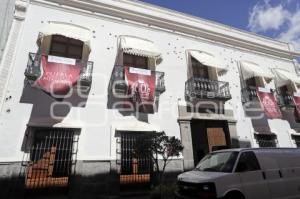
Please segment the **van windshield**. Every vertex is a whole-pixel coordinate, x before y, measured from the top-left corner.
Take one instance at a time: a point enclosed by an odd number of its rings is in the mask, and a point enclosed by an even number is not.
[[[205,156],[199,163],[196,167],[195,169],[198,170],[202,171],[215,172],[223,172],[227,173],[232,172],[232,171],[238,155],[238,152],[218,152],[216,153],[212,153]]]

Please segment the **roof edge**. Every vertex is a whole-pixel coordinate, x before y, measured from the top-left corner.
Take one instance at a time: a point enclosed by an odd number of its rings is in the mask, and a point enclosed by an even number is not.
[[[291,44],[251,33],[221,24],[174,11],[135,0],[77,0],[31,0],[31,2],[37,2],[47,4],[52,3],[56,3],[60,6],[67,6],[93,13],[97,13],[119,18],[122,20],[129,20],[141,23],[151,27],[154,26],[175,32],[181,33],[210,40],[219,42],[233,46],[259,52],[264,53],[283,58],[290,59],[295,59],[300,56],[300,52],[295,51]]]

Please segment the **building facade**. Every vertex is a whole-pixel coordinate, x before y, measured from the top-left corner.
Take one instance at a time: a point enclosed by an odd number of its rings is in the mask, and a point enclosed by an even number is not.
[[[298,103],[300,79],[297,74],[299,68],[296,58],[300,55],[291,45],[219,24],[139,2],[127,0],[110,1],[106,0],[76,1],[50,0],[17,0],[15,4],[15,13],[1,64],[0,95],[0,175],[1,187],[8,187],[2,194],[23,194],[49,188],[63,190],[67,189],[69,195],[91,197],[100,194],[118,195],[124,187],[136,184],[147,186],[151,183],[153,167],[148,157],[135,157],[131,154],[137,142],[147,142],[147,136],[164,131],[169,136],[179,137],[185,147],[181,156],[174,159],[167,168],[167,172],[175,174],[193,168],[204,155],[215,149],[233,147],[300,147],[300,129]]]

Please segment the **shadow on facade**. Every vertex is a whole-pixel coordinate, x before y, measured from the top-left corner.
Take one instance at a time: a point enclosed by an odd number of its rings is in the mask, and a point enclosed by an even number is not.
[[[271,133],[271,130],[268,121],[268,119],[263,110],[259,101],[255,102],[248,103],[246,107],[245,105],[244,108],[245,116],[250,118],[255,132],[264,133]]]
[[[66,98],[58,100],[54,98],[48,94],[39,89],[33,88],[25,81],[23,91],[20,99],[20,103],[32,104],[32,110],[28,122],[28,126],[52,127],[56,124],[62,122],[67,115],[69,114],[72,107],[79,107],[84,108],[88,99],[88,94],[84,96],[80,96],[77,92],[72,92],[72,94]],[[23,146],[26,141],[24,136]],[[26,136],[26,131],[25,134]]]
[[[119,73],[114,70],[113,68],[107,90],[108,95],[107,96],[107,109],[113,109],[118,110],[119,113],[123,116],[133,116],[138,120],[144,122],[148,122],[148,114],[150,113],[143,113],[138,111],[139,107],[135,105],[136,104],[132,102],[129,97],[125,97],[127,96],[127,89],[128,89],[124,79],[116,79],[116,73]],[[155,102],[153,106],[154,112],[157,112],[158,108],[158,100]],[[120,82],[116,85],[115,83],[116,81]]]
[[[296,121],[295,114],[295,109],[293,108],[287,108],[285,109],[281,109],[282,115],[282,119],[287,121],[290,125],[291,128],[296,130],[298,133],[300,130],[300,123]]]

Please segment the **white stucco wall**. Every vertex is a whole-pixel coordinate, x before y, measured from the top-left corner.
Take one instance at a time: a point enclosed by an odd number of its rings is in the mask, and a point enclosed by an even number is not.
[[[241,100],[241,91],[238,64],[239,60],[248,60],[258,63],[263,67],[279,67],[295,72],[293,60],[286,60],[272,57],[249,51],[236,49],[197,38],[167,32],[148,27],[131,24],[117,20],[113,20],[102,17],[96,17],[91,14],[81,14],[69,12],[62,8],[58,9],[36,5],[30,5],[28,9],[16,55],[12,74],[9,81],[6,95],[12,97],[4,102],[0,118],[0,161],[17,161],[22,160],[23,153],[21,149],[27,124],[31,115],[37,119],[47,115],[48,110],[32,111],[33,105],[24,100],[24,95],[30,98],[38,98],[39,103],[48,102],[53,99],[38,89],[31,88],[23,94],[24,78],[24,71],[26,67],[29,52],[37,52],[36,42],[39,31],[47,21],[60,21],[72,23],[91,29],[93,33],[91,44],[92,51],[90,55],[89,60],[94,62],[93,79],[91,91],[85,107],[73,107],[64,119],[68,122],[73,120],[73,125],[82,127],[79,143],[78,160],[107,160],[115,158],[115,140],[111,124],[122,120],[135,120],[134,116],[123,116],[116,110],[107,110],[107,90],[109,79],[115,63],[117,52],[117,36],[122,35],[133,35],[149,39],[154,42],[157,47],[162,53],[164,60],[156,69],[165,73],[165,81],[166,91],[161,95],[159,105],[159,112],[149,116],[149,123],[158,126],[169,135],[180,137],[180,132],[178,122],[178,99],[184,100],[184,89],[187,78],[187,63],[185,49],[197,49],[210,52],[230,69],[220,80],[229,82],[232,95],[232,99],[226,102],[225,108],[234,110],[234,117],[237,121],[237,132],[241,140],[249,140],[253,146],[257,146],[254,139],[250,118],[245,118]],[[287,131],[290,127],[286,121],[278,120],[269,120],[270,128],[277,133],[280,147],[293,146]],[[273,81],[269,87],[274,88]]]
[[[0,62],[2,57],[2,56],[5,46],[8,36],[11,25],[13,19],[14,7],[14,0],[2,0],[0,6]]]

